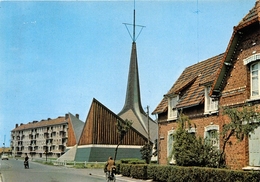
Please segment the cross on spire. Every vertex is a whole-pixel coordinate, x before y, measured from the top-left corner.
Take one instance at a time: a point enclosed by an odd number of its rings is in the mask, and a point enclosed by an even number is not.
[[[135,2],[134,0],[134,5],[133,20],[133,24],[126,23],[122,23],[125,24],[127,30],[133,42],[137,42],[136,41],[142,31],[142,29],[146,26],[141,25],[136,25],[135,20]],[[137,36],[137,38],[135,34],[136,34],[136,27],[138,27],[136,26],[141,27],[141,29]],[[129,24],[131,26],[133,26],[133,31],[132,36],[128,28]]]

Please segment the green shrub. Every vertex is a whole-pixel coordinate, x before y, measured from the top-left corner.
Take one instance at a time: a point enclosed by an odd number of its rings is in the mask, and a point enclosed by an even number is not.
[[[259,182],[260,176],[260,172],[242,171],[237,171],[225,169],[221,169],[200,167],[188,167],[172,166],[152,165],[140,164],[136,165],[130,164],[121,164],[120,166],[122,175],[139,179],[153,179],[153,181],[168,182],[174,182],[172,181],[181,182],[238,182]]]
[[[131,166],[133,165],[127,164],[121,164],[120,167],[120,171],[123,176],[125,176],[130,177],[131,173]]]
[[[132,167],[130,173],[131,173],[130,176],[134,178],[141,179],[147,179],[147,164],[140,164],[138,165],[134,165],[134,167]]]
[[[145,164],[145,162],[146,161],[135,158],[131,158],[129,159],[122,159],[120,160],[122,164]]]

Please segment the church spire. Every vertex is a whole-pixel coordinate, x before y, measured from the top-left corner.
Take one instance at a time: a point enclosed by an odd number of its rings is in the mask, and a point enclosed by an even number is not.
[[[125,24],[129,34],[131,37],[133,42],[132,43],[132,47],[130,61],[129,69],[127,86],[125,102],[123,109],[118,114],[121,118],[131,120],[134,122],[133,127],[139,128],[141,133],[149,131],[148,130],[146,124],[146,122],[144,121],[147,116],[142,107],[141,102],[140,88],[139,79],[138,67],[137,54],[136,41],[141,32],[136,37],[136,26],[141,27],[141,30],[142,30],[144,26],[138,25],[136,25],[135,20],[135,9],[134,7],[133,20],[133,24],[129,24],[123,23]],[[127,26],[128,25],[134,26],[133,27],[132,37]]]
[[[130,61],[129,69],[127,86],[126,95],[125,104],[121,112],[119,113],[121,113],[130,109],[137,112],[145,113],[143,109],[142,108],[141,101],[140,88],[139,79],[138,64],[137,57],[136,42],[133,41],[132,46]]]

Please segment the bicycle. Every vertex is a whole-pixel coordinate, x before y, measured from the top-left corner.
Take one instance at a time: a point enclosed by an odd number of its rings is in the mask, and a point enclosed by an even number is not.
[[[106,181],[109,182],[115,182],[116,180],[116,175],[115,177],[116,169],[114,166],[112,169],[112,172],[106,171]]]

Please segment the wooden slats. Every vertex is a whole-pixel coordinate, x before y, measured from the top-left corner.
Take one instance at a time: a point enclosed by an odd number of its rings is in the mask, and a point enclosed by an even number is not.
[[[93,144],[102,144],[117,145],[119,142],[119,133],[117,132],[117,128],[116,126],[117,120],[122,120],[118,116],[104,106],[96,100],[94,99],[91,106],[88,117],[87,117],[85,125],[79,143],[79,145]],[[121,145],[143,145],[147,142],[147,138],[142,135],[133,128],[130,128],[128,132],[122,142]]]

